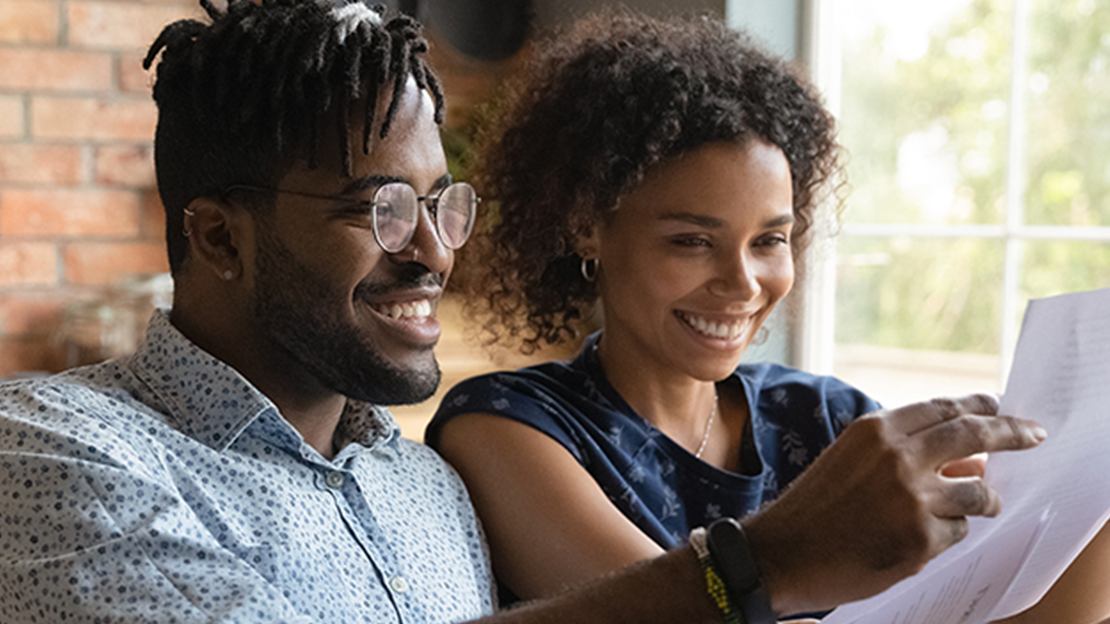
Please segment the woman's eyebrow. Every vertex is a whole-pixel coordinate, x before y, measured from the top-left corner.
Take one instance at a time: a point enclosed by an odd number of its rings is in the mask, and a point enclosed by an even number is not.
[[[668,212],[660,215],[658,219],[666,221],[678,221],[688,223],[702,227],[712,229],[717,229],[725,226],[725,221],[722,219],[705,215],[687,212]]]
[[[770,219],[764,223],[764,227],[769,228],[779,227],[780,226],[793,224],[796,221],[792,211],[771,219]]]
[[[660,215],[660,220],[677,221],[688,223],[709,229],[717,229],[725,226],[725,220],[711,216],[687,212],[668,212]],[[762,225],[766,228],[772,228],[791,224],[796,221],[792,212],[788,212],[768,220]]]

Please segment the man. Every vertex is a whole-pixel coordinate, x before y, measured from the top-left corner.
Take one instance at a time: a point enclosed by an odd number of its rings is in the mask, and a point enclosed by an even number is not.
[[[490,572],[476,520],[459,480],[431,451],[405,439],[383,405],[420,401],[433,393],[439,376],[432,350],[440,332],[433,315],[457,249],[468,236],[476,200],[468,187],[450,180],[438,136],[443,97],[420,55],[427,48],[415,22],[403,16],[389,20],[362,5],[275,0],[262,6],[240,0],[221,10],[202,0],[213,22],[182,21],[165,28],[145,61],[162,54],[154,93],[160,112],[155,155],[175,288],[173,312],[154,314],[146,341],[132,357],[0,389],[0,620],[6,622],[450,622],[492,614]],[[1034,446],[1044,435],[1033,423],[991,416],[997,407],[986,396],[926,404],[861,420],[767,511],[709,538],[709,555],[682,548],[592,587],[493,616],[504,621],[719,621],[725,611],[798,613],[873,594],[914,571],[965,534],[965,515],[998,513],[998,500],[978,478],[941,479],[940,465],[971,453]],[[705,571],[724,576],[725,591],[709,599]],[[758,569],[760,583],[748,587],[743,576]]]

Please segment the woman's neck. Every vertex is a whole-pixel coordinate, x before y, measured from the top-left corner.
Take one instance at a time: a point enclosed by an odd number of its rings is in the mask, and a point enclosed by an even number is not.
[[[661,368],[647,358],[639,357],[613,340],[606,340],[604,334],[596,345],[598,361],[608,382],[633,411],[687,450],[709,464],[731,471],[740,470],[740,452],[743,430],[748,418],[748,406],[742,388],[734,384],[722,384],[719,390],[716,382],[697,379],[680,371]]]
[[[661,370],[645,360],[621,349],[613,340],[607,341],[603,337],[597,345],[598,360],[609,383],[635,412],[676,441],[689,448],[692,441],[694,450],[700,442],[710,415],[714,410],[716,402],[715,384],[711,381],[699,380],[676,371]]]

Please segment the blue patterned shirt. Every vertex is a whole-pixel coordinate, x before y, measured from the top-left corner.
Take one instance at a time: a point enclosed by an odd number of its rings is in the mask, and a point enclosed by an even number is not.
[[[40,379],[0,385],[0,622],[116,623],[121,622],[402,622],[408,624],[461,621],[492,613],[491,574],[482,538],[465,490],[454,472],[429,448],[401,437],[395,421],[386,409],[349,400],[339,426],[349,442],[330,462],[309,446],[270,401],[235,371],[190,343],[159,311],[152,320],[145,342],[133,356]]]
[[[737,384],[747,400],[751,427],[745,431],[741,451],[745,474],[724,471],[699,459],[634,411],[608,382],[596,354],[597,334],[588,338],[580,354],[572,361],[547,363],[511,372],[490,374],[465,380],[447,393],[424,436],[431,446],[437,446],[442,428],[451,419],[465,413],[487,413],[531,426],[561,444],[597,482],[613,504],[663,549],[684,545],[690,530],[726,516],[743,517],[779,495],[856,417],[881,408],[860,391],[832,377],[818,376],[772,363],[742,364],[720,385]]]

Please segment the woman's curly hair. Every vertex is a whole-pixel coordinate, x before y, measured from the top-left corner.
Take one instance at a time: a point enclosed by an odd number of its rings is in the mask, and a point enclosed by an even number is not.
[[[580,275],[581,258],[575,251],[575,241],[616,209],[619,198],[640,183],[651,168],[662,161],[711,142],[728,141],[741,144],[757,138],[780,147],[788,161],[792,177],[795,221],[792,250],[800,258],[823,189],[838,189],[841,170],[833,120],[812,88],[783,62],[760,50],[748,37],[707,16],[659,20],[625,11],[611,11],[590,16],[536,46],[531,62],[509,88],[498,119],[480,136],[474,179],[488,200],[483,229],[464,258],[479,260],[463,270],[469,313],[483,319],[492,342],[519,342],[526,354],[545,344],[557,344],[576,337],[574,326],[595,303],[598,291]]]

